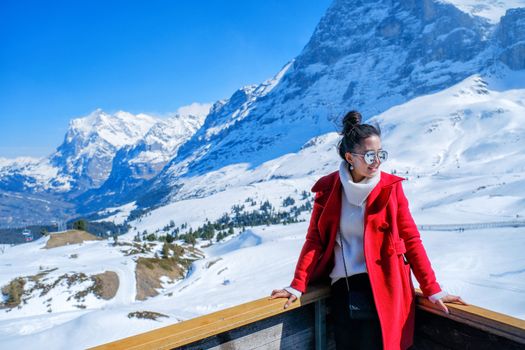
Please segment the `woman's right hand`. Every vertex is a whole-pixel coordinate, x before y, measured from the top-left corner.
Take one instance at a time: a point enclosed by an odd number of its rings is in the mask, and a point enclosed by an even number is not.
[[[284,309],[288,308],[291,304],[293,302],[298,299],[297,298],[297,297],[289,292],[283,289],[278,289],[272,291],[270,299],[281,298],[288,298],[287,302],[284,305]]]

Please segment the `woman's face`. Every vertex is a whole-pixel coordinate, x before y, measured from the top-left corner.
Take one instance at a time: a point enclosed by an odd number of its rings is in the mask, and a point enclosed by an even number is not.
[[[344,154],[346,159],[351,165],[352,163],[354,169],[351,172],[354,182],[359,182],[366,178],[370,178],[374,176],[379,170],[380,162],[376,156],[372,164],[368,164],[366,163],[363,155],[368,151],[374,151],[377,155],[377,151],[381,150],[381,141],[379,137],[375,135],[373,135],[364,139],[359,146],[357,146],[353,153],[348,152]]]

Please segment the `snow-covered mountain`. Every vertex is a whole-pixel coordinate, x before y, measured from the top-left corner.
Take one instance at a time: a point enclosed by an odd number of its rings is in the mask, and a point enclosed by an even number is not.
[[[71,120],[64,141],[53,154],[46,158],[35,160],[19,159],[4,163],[0,170],[0,208],[4,214],[0,216],[0,226],[10,226],[19,227],[32,224],[47,224],[55,220],[63,221],[76,215],[77,210],[70,202],[71,197],[93,187],[98,186],[109,176],[114,155],[119,148],[135,143],[140,140],[157,120],[149,115],[134,115],[121,111],[110,115],[99,109],[84,117]]]
[[[84,182],[102,185],[79,196],[84,204],[97,208],[106,203],[107,207],[97,212],[106,220],[122,224],[134,209],[150,209],[146,214],[129,221],[130,232],[118,238],[122,246],[133,247],[136,234],[159,232],[173,223],[195,229],[232,211],[233,204],[251,210],[267,200],[277,211],[285,209],[284,199],[289,197],[297,203],[310,200],[303,195],[319,177],[337,169],[340,159],[335,148],[339,139],[336,118],[353,107],[381,126],[383,147],[391,156],[380,168],[407,178],[403,183],[417,225],[449,224],[458,228],[470,223],[511,222],[525,218],[525,9],[508,9],[524,1],[472,0],[424,1],[362,1],[336,0],[323,18],[302,53],[288,64],[273,78],[261,84],[241,88],[229,98],[215,103],[208,112],[196,113],[195,106],[173,118],[155,121],[149,128],[133,141],[115,146],[99,134],[93,143],[69,141],[70,148],[78,144],[78,156],[64,157],[58,166],[49,160],[0,160],[0,182],[11,178],[12,190],[0,192],[0,217],[16,221],[16,214],[30,216],[32,210],[51,218],[50,210],[75,213],[58,193],[73,191],[66,186],[84,173]],[[0,313],[0,341],[7,346],[29,348],[44,341],[56,348],[87,347],[183,320],[268,295],[272,289],[289,284],[308,222],[294,224],[253,227],[203,249],[206,258],[194,262],[186,279],[176,282],[165,279],[157,296],[142,302],[135,299],[135,259],[105,241],[66,246],[42,253],[43,240],[0,251],[0,281],[3,285],[16,276],[36,276],[44,271],[52,278],[73,271],[90,275],[112,269],[123,283],[114,298],[106,301],[87,297],[84,310],[64,300],[64,295],[49,300],[36,296],[21,308]],[[420,230],[440,283],[445,289],[476,305],[524,318],[525,311],[523,303],[525,260],[521,251],[524,240],[522,228],[506,227],[461,232]],[[94,144],[101,145],[100,153],[116,148],[105,178],[89,180],[90,171],[61,172],[65,164],[77,164],[83,169],[91,165],[84,147]],[[149,310],[167,314],[157,322],[129,318],[129,314],[138,310]],[[43,177],[37,181],[16,180],[22,174],[31,175],[36,168]],[[37,185],[52,197],[45,198],[31,188]],[[110,162],[95,160],[92,167]],[[59,285],[56,294],[68,288]],[[174,134],[186,140],[178,143]],[[303,212],[301,218],[307,220],[309,213]]]
[[[140,141],[157,121],[154,117],[143,114],[134,115],[121,111],[110,115],[98,109],[86,117],[72,120],[64,141],[50,158],[51,164],[61,169],[61,173],[66,174],[74,180],[74,191],[82,192],[87,189],[100,186],[109,176],[113,159],[117,151],[123,147],[132,145]]]
[[[476,174],[487,177],[512,173],[525,173],[525,86],[525,71],[514,72],[501,66],[502,71],[492,74],[471,76],[459,84],[438,93],[420,97],[390,109],[370,120],[382,126],[385,147],[394,151],[395,161],[388,167],[393,167],[402,173],[434,174],[438,172],[445,173],[449,176],[460,177],[471,174]],[[521,89],[514,89],[513,79],[521,80]]]
[[[250,102],[250,89],[240,89],[227,101],[220,101],[214,106],[206,123],[181,149],[179,153],[158,176],[141,191],[147,194],[138,203],[146,206],[182,199],[191,191],[194,195],[201,191],[188,185],[193,177],[231,165],[246,163],[252,168],[289,152],[295,152],[312,137],[338,129],[337,118],[350,109],[358,109],[366,116],[370,117],[418,96],[440,91],[460,82],[473,74],[484,72],[501,63],[515,71],[525,69],[525,52],[524,9],[509,10],[499,23],[493,24],[488,19],[463,12],[453,5],[439,1],[383,1],[361,2],[337,0],[331,6],[318,25],[312,37],[301,53],[279,73],[270,91]],[[151,193],[155,193],[156,203],[151,201]]]
[[[0,180],[1,189],[6,190],[36,188],[53,193],[65,192],[68,200],[76,198],[77,212],[85,213],[106,206],[117,207],[133,201],[141,209],[167,204],[181,199],[202,196],[221,190],[221,181],[210,184],[202,179],[215,180],[210,174],[227,174],[230,169],[242,167],[255,169],[266,162],[297,151],[313,138],[338,129],[337,120],[348,109],[358,109],[369,118],[415,98],[444,90],[476,74],[488,77],[491,72],[509,70],[519,72],[525,69],[525,36],[524,9],[509,9],[499,2],[487,1],[483,10],[469,1],[398,1],[382,0],[362,2],[336,0],[326,12],[303,51],[271,79],[261,84],[242,87],[228,99],[218,101],[209,110],[202,108],[200,118],[184,117],[185,122],[180,125],[170,119],[161,121],[145,115],[133,116],[123,111],[110,116],[98,110],[86,118],[73,121],[64,142],[50,158],[42,161],[40,167],[48,166],[47,188],[33,176],[20,178],[20,172],[6,170]],[[506,14],[500,18],[496,15],[504,10]]]
[[[120,111],[111,115],[98,109],[85,117],[74,119],[70,122],[64,141],[50,157],[37,160],[17,159],[9,162],[3,161],[6,165],[1,168],[0,175],[0,188],[4,190],[32,192],[73,192],[78,193],[90,188],[98,186],[107,179],[111,170],[111,164],[116,151],[124,146],[131,145],[141,140],[150,128],[156,123],[156,119],[150,116],[142,114],[136,115]]]
[[[420,224],[502,221],[525,217],[525,128],[525,71],[513,71],[500,64],[499,69],[485,75],[476,74],[449,88],[434,94],[418,97],[398,106],[393,107],[370,119],[369,123],[378,123],[381,127],[383,148],[390,152],[389,160],[381,166],[383,171],[400,175],[409,179],[405,184],[411,207]],[[217,220],[234,205],[243,205],[248,197],[260,202],[268,200],[277,210],[282,209],[282,199],[289,195],[298,200],[302,191],[309,191],[316,179],[337,169],[340,161],[336,146],[340,137],[335,131],[311,139],[296,152],[291,152],[252,168],[247,162],[229,166],[185,179],[185,186],[179,190],[179,195],[184,199],[167,204],[130,223],[139,232],[145,230],[151,232],[166,226],[172,219],[177,223],[188,222],[194,229],[202,224],[203,219]],[[477,208],[476,203],[488,203]]]
[[[113,159],[110,175],[101,186],[85,192],[75,199],[83,212],[90,211],[110,206],[114,203],[119,203],[131,200],[135,194],[133,190],[158,174],[169,161],[176,156],[179,149],[202,125],[207,115],[211,105],[201,106],[200,110],[192,109],[183,110],[181,114],[176,114],[166,119],[157,121],[141,139],[132,145],[123,147],[118,150]]]
[[[144,114],[135,115],[121,111],[111,114],[98,109],[85,117],[75,119],[71,121],[63,143],[49,157],[40,159],[24,158],[0,159],[0,206],[5,214],[0,219],[0,225],[22,225],[43,223],[73,217],[79,208],[67,203],[74,200],[78,202],[86,197],[77,197],[87,191],[93,196],[109,195],[138,182],[156,175],[169,160],[176,154],[178,147],[200,127],[210,107],[206,104],[194,104],[180,109],[176,114],[164,119],[157,118]],[[100,188],[100,193],[89,191]],[[30,206],[26,203],[30,203],[31,210],[24,209]]]

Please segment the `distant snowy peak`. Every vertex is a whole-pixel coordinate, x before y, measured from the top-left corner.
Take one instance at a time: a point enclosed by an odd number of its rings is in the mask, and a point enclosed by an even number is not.
[[[35,193],[44,191],[61,193],[71,200],[82,193],[93,191],[106,183],[112,173],[118,174],[104,188],[102,192],[111,194],[123,189],[130,189],[133,184],[150,178],[158,173],[162,168],[177,152],[179,147],[201,127],[211,107],[210,104],[194,103],[178,109],[177,113],[165,119],[156,118],[146,114],[134,114],[122,111],[110,114],[98,109],[84,117],[71,120],[63,142],[51,156],[42,159],[24,158],[10,159],[0,158],[0,190]]]
[[[178,148],[192,136],[203,124],[211,105],[208,105],[208,107],[200,110],[182,111],[182,113],[163,120],[159,120],[147,133],[144,138],[131,147],[142,147],[144,150],[139,156],[134,158],[131,162],[143,162],[150,161],[153,163],[166,162],[176,155]],[[181,112],[179,108],[178,114]]]
[[[525,0],[441,0],[452,4],[464,12],[475,16],[479,16],[485,18],[492,23],[498,23],[508,9],[525,7]]]
[[[151,127],[144,137],[134,144],[120,148],[113,158],[109,176],[100,187],[87,191],[76,200],[85,211],[94,210],[115,204],[120,204],[128,200],[134,189],[158,174],[167,163],[176,156],[179,149],[202,125],[211,106],[193,104],[187,108],[182,108],[178,110],[177,114],[169,118],[158,120],[156,124]]]
[[[137,142],[158,120],[155,118],[145,114],[139,114],[135,115],[123,111],[119,111],[111,115],[106,113],[99,108],[86,117],[74,119],[70,122],[68,131],[66,135],[66,142],[72,142],[75,137],[80,137],[86,139],[93,139],[95,134],[96,136],[117,148]]]
[[[146,114],[140,114],[134,115],[130,113],[121,111],[111,114],[106,113],[99,108],[85,117],[75,119],[71,121],[64,141],[50,157],[51,164],[60,169],[61,176],[70,176],[74,182],[73,187],[77,192],[81,192],[89,188],[98,187],[106,180],[110,173],[113,158],[118,150],[125,146],[134,144],[141,140],[145,135],[158,120]]]
[[[9,167],[13,168],[18,167],[22,167],[28,164],[32,164],[37,163],[42,160],[40,159],[42,158],[26,157],[6,158],[0,157],[0,174],[1,172],[3,167]]]

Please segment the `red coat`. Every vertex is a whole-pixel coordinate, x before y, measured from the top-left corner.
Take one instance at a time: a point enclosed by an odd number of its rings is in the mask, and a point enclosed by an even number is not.
[[[384,350],[405,349],[413,344],[415,305],[414,288],[411,281],[410,267],[414,273],[424,295],[428,296],[441,291],[421,241],[419,232],[410,213],[408,203],[401,185],[403,178],[382,172],[380,181],[367,198],[364,216],[364,255],[382,331]],[[342,186],[338,170],[319,179],[311,190],[316,192],[313,209],[305,241],[299,257],[291,286],[300,291],[305,292],[309,283],[325,279],[329,280],[329,275],[334,265],[334,247],[340,221]],[[403,253],[406,257],[410,264],[405,263]]]

